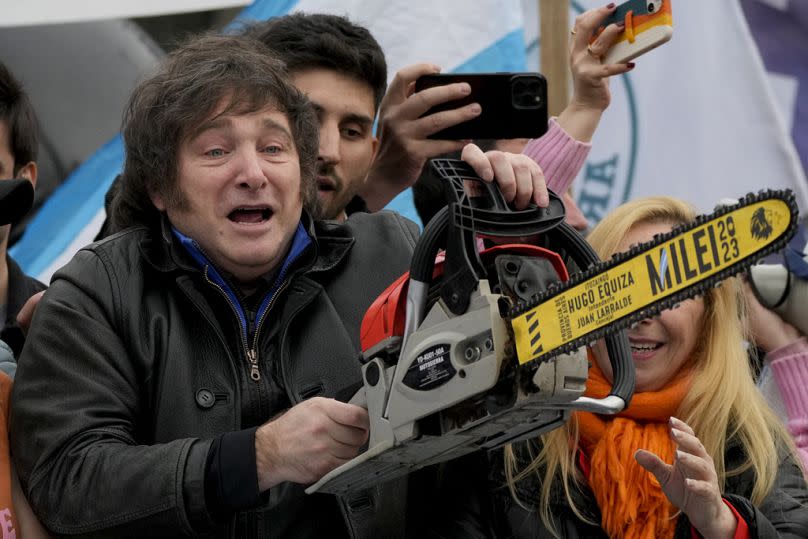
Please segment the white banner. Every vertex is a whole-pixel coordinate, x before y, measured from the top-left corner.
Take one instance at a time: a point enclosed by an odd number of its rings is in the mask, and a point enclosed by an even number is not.
[[[592,151],[584,169],[574,184],[575,195],[582,210],[591,221],[597,221],[610,209],[627,200],[648,195],[671,195],[688,200],[704,211],[710,210],[722,198],[736,198],[749,192],[767,188],[790,188],[794,190],[803,214],[808,210],[808,192],[805,175],[777,104],[759,54],[737,0],[706,2],[675,0],[672,5],[674,32],[672,41],[636,59],[635,71],[611,81],[612,101],[593,140]],[[570,21],[580,12],[604,3],[596,0],[573,0]],[[528,46],[536,39],[537,24],[525,27]],[[528,57],[529,67],[538,66],[538,55],[535,47],[527,49],[533,53]],[[526,23],[532,22],[535,17],[525,16]]]

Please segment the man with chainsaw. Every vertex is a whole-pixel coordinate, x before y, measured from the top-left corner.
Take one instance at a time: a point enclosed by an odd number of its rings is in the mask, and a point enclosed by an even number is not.
[[[57,534],[315,536],[326,530],[336,536],[391,537],[414,533],[427,519],[407,519],[406,482],[394,482],[351,496],[305,495],[302,488],[357,454],[369,435],[367,411],[345,402],[360,380],[358,355],[359,321],[372,299],[407,268],[418,227],[393,213],[359,214],[343,224],[315,222],[308,213],[316,195],[317,117],[308,100],[287,80],[283,66],[258,42],[237,37],[203,37],[173,52],[158,72],[135,88],[124,118],[126,160],[114,213],[127,230],[83,249],[54,278],[37,311],[14,387],[12,448],[23,487],[42,522]],[[539,167],[525,155],[502,154],[496,167],[476,146],[468,146],[463,156],[484,177],[497,180],[510,199],[534,197],[534,186],[543,185]]]

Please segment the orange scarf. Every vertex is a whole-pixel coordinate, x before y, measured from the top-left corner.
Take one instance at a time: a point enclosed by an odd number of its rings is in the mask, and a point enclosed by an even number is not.
[[[673,538],[676,521],[672,516],[678,511],[667,499],[653,475],[636,463],[634,456],[636,449],[645,449],[654,453],[667,463],[673,462],[675,446],[669,435],[668,421],[671,415],[675,415],[690,385],[690,376],[680,376],[659,391],[636,393],[629,407],[616,416],[604,416],[586,412],[576,413],[583,452],[589,457],[591,470],[588,479],[602,514],[601,526],[611,538],[638,539],[665,537]],[[611,387],[592,357],[586,396],[601,398],[607,395]]]

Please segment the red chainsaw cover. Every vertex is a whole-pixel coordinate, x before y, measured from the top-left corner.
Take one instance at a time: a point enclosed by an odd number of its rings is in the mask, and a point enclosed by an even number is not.
[[[362,322],[360,333],[361,345],[363,352],[368,350],[383,340],[392,336],[403,336],[405,323],[406,305],[409,277],[409,272],[403,275],[388,287],[373,303],[366,312]],[[562,281],[568,280],[569,276],[565,265],[559,254],[541,247],[524,244],[508,244],[491,247],[479,253],[484,264],[491,262],[497,255],[506,254],[527,255],[548,259]],[[441,252],[436,259],[433,280],[442,274],[443,256]]]

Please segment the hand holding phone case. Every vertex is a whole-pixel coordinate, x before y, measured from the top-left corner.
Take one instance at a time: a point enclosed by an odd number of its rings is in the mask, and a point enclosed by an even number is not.
[[[603,63],[625,63],[645,53],[670,40],[673,32],[671,0],[630,0],[618,6],[612,15],[603,22],[602,29],[613,23],[625,22],[625,29],[618,37],[616,42],[603,57]]]

